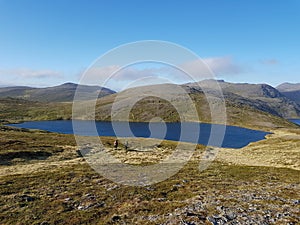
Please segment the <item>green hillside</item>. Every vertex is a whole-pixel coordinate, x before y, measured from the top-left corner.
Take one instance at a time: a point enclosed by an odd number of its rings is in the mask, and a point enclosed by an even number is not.
[[[21,87],[15,86],[17,87],[8,87],[0,88],[0,98],[10,97],[33,101],[48,102],[73,102],[74,97],[76,91],[80,97],[80,100],[89,100],[94,97],[90,96],[96,96],[100,97],[115,93],[115,92],[109,89],[103,87],[97,86],[80,85],[72,83],[64,83],[64,84],[57,86],[43,88]]]

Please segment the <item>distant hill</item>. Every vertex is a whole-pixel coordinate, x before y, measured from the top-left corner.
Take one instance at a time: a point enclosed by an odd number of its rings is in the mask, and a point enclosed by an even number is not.
[[[251,128],[266,129],[278,127],[291,127],[296,126],[283,118],[300,118],[300,106],[296,103],[286,97],[276,89],[266,84],[236,84],[223,81],[218,81],[218,85],[222,88],[226,106],[227,124]],[[97,100],[95,116],[97,120],[107,121],[111,120],[111,115],[112,107],[114,107],[114,115],[121,115],[119,118],[132,121],[148,121],[158,117],[168,122],[182,121],[180,117],[173,105],[176,103],[180,109],[185,112],[185,121],[194,121],[189,107],[184,96],[178,92],[178,85],[172,84],[159,84],[132,88],[116,93],[108,89],[102,94],[106,95]],[[67,83],[59,86],[47,88],[14,87],[6,88],[0,88],[0,96],[10,95],[10,97],[0,99],[0,120],[37,120],[60,119],[70,119],[72,116],[72,101],[77,84]],[[207,101],[209,97],[212,101],[212,107],[217,107],[219,103],[216,90],[211,80],[206,80],[199,83],[191,83],[180,85],[188,94],[195,104],[199,117],[200,121],[209,123],[212,122],[210,107]],[[89,101],[81,101],[79,107],[79,113],[73,117],[77,119],[93,119],[93,108],[89,109]],[[87,99],[90,93],[94,92],[98,93],[102,88],[95,86],[81,86],[78,88],[84,99],[86,93]],[[159,93],[163,93],[168,95],[172,99],[171,103],[162,98],[154,97]],[[130,108],[129,118],[121,116]],[[137,96],[141,98],[131,106],[133,98]],[[224,112],[219,113],[221,119]]]
[[[231,83],[223,81],[218,81],[219,86],[221,87],[225,98],[229,103],[234,104],[241,105],[246,105],[255,109],[269,113],[278,116],[285,118],[300,118],[300,105],[294,101],[288,98],[283,94],[273,87],[269,85],[265,84],[259,84],[237,83]],[[193,88],[199,88],[199,86],[206,90],[213,95],[214,85],[216,83],[211,80],[206,80],[198,83],[191,83],[184,85]]]
[[[285,96],[291,100],[297,102],[299,105],[300,103],[300,83],[284,83],[277,86],[277,89]]]
[[[132,101],[132,96],[141,96],[146,93],[148,97],[143,98],[134,104],[130,111],[129,118],[124,117],[124,120],[137,121],[149,121],[156,117],[159,117],[168,122],[180,121],[180,118],[176,110],[171,103],[156,97],[151,96],[151,93],[156,93],[163,92],[168,93],[172,98],[186,113],[185,117],[186,121],[191,121],[190,111],[185,100],[180,94],[176,93],[176,89],[174,84],[162,84],[158,85],[131,88],[127,90],[98,99],[96,111],[96,120],[111,120],[111,108],[115,107],[114,115],[124,115]],[[253,128],[264,128],[296,126],[279,116],[282,114],[287,115],[291,114],[286,107],[280,107],[280,101],[291,107],[292,113],[299,115],[298,106],[294,103],[279,94],[270,87],[269,93],[266,93],[269,88],[267,85],[266,90],[262,90],[259,95],[265,96],[256,99],[254,91],[248,90],[252,97],[247,97],[230,92],[225,89],[224,93],[226,102],[227,124]],[[211,90],[209,94],[205,95],[202,90],[198,88],[195,84],[187,84],[182,86],[187,92],[195,104],[201,122],[211,122],[211,113],[209,105],[207,101],[207,97],[216,99],[214,90]],[[78,117],[78,119],[91,119],[92,115],[85,114],[87,107],[82,107],[84,117]],[[258,89],[265,85],[260,86],[249,86]],[[213,104],[218,104],[218,101],[213,100]]]
[[[56,102],[47,103],[45,102],[31,101],[18,98],[12,98],[9,97],[5,98],[0,98],[0,123],[11,123],[23,121],[38,120],[60,120],[65,119],[63,120],[71,119],[72,115],[72,103],[70,102],[66,103]]]
[[[91,100],[91,94],[99,94],[99,97],[101,97],[115,93],[115,92],[109,89],[98,86],[79,85],[72,83],[65,83],[58,86],[42,88],[36,88],[23,86],[7,87],[0,88],[0,98],[10,97],[15,98],[19,98],[32,101],[49,102],[68,102],[73,101],[74,96],[76,89],[80,94],[81,98],[80,100]]]

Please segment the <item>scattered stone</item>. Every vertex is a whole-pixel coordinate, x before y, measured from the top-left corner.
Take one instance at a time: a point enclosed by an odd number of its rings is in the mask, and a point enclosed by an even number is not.
[[[233,212],[227,212],[225,215],[225,217],[229,220],[233,220],[237,217],[235,213]]]
[[[119,186],[118,185],[114,185],[114,186],[107,188],[107,191],[110,191],[118,188]]]
[[[214,225],[217,225],[217,221],[215,220],[216,219],[210,216],[209,216],[205,219],[207,219],[207,221]]]
[[[121,220],[121,216],[119,215],[116,215],[112,216],[112,219],[110,219],[114,222],[120,221]]]
[[[32,201],[36,200],[36,198],[28,195],[22,195],[21,197],[20,195],[21,201],[29,202],[33,202]]]
[[[39,224],[41,225],[49,225],[51,224],[46,221],[44,221]]]
[[[84,206],[81,205],[76,208],[79,210],[84,210]]]
[[[293,204],[300,204],[300,200],[295,200],[294,199]]]
[[[69,198],[65,198],[64,201],[67,202],[73,199]]]

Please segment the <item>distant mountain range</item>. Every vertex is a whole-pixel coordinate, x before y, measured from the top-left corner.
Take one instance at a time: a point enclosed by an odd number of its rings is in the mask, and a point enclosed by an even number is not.
[[[294,100],[296,99],[291,98],[284,93],[282,93],[275,88],[269,85],[265,84],[259,84],[237,83],[229,83],[222,80],[217,82],[222,89],[224,97],[229,104],[234,104],[242,106],[244,105],[278,116],[285,118],[300,118],[300,105]],[[215,82],[211,80],[206,80],[198,83],[194,83],[186,84],[186,86],[193,88],[199,88],[199,86],[205,89],[211,94],[214,95]]]
[[[294,101],[299,104],[300,104],[300,83],[292,84],[294,83],[284,83],[276,87],[280,92],[288,98]]]
[[[290,126],[288,122],[281,118],[300,118],[300,106],[296,103],[285,96],[276,89],[266,84],[235,84],[222,81],[218,81],[218,85],[222,88],[223,93],[226,104],[227,124],[249,127],[267,127]],[[113,106],[115,110],[113,114],[122,117],[131,105],[133,96],[143,96],[146,92],[146,97],[135,103],[130,112],[129,121],[150,121],[155,117],[159,117],[166,121],[180,121],[180,118],[174,107],[168,102],[153,96],[160,92],[169,93],[173,100],[181,109],[186,110],[186,120],[188,121],[192,118],[184,98],[176,92],[176,84],[159,84],[128,89],[121,92],[103,97],[98,100],[96,111],[96,120],[111,120],[111,111]],[[216,99],[212,101],[213,105],[218,104],[217,97],[218,93],[215,89],[212,80],[206,80],[199,83],[191,83],[180,85],[190,95],[196,106],[200,120],[203,122],[211,122],[211,113],[207,98]],[[90,119],[89,114],[85,117],[79,119]]]
[[[133,96],[145,96],[146,91],[148,96],[135,103],[130,112],[130,121],[149,121],[154,117],[160,117],[168,122],[181,120],[173,105],[164,100],[151,96],[151,93],[157,93],[161,92],[168,93],[179,106],[187,111],[187,122],[189,119],[189,110],[184,99],[176,90],[176,84],[163,84],[146,86],[133,88],[117,93],[109,89],[97,86],[93,86],[79,85],[71,83],[66,83],[58,86],[46,88],[18,87],[10,87],[0,88],[0,100],[9,97],[23,99],[27,101],[46,102],[50,106],[48,103],[72,102],[76,89],[80,94],[82,100],[91,100],[91,95],[99,94],[96,111],[96,120],[110,120],[112,105],[117,106],[117,110],[113,112],[121,115],[129,106]],[[228,124],[244,126],[251,125],[251,127],[271,127],[284,126],[290,123],[280,118],[300,118],[300,105],[299,101],[300,85],[286,83],[278,86],[277,89],[269,85],[265,84],[231,83],[220,80],[216,83],[222,88],[223,95],[226,103],[227,119]],[[210,107],[206,98],[218,99],[218,93],[215,86],[216,82],[209,80],[205,80],[197,83],[189,83],[180,85],[190,96],[195,103],[200,120],[204,122],[211,122],[211,118]],[[63,111],[59,110],[59,105],[53,105],[53,109],[51,113],[47,118],[71,118],[71,104],[68,103]],[[37,115],[36,107],[31,107],[29,102],[23,102],[31,110],[35,110],[35,115]],[[13,103],[7,111],[8,115],[13,108],[16,103]],[[11,100],[1,102],[8,107]],[[88,114],[87,116],[78,119],[90,119]],[[83,105],[82,110],[87,111]],[[41,108],[41,104],[35,105]],[[33,116],[35,119],[41,117]],[[43,108],[43,112],[48,113]]]
[[[69,102],[73,101],[74,96],[76,89],[79,93],[81,98],[80,100],[91,100],[91,94],[97,94],[101,97],[111,94],[115,93],[115,92],[107,88],[96,86],[80,85],[72,83],[65,83],[58,86],[42,88],[36,88],[23,86],[5,87],[0,88],[0,98],[6,97],[19,98],[32,101],[49,102]]]

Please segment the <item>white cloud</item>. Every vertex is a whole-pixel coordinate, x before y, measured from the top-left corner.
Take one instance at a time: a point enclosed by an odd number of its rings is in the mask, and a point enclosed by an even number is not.
[[[153,68],[138,69],[134,66],[131,66],[123,68],[117,65],[113,65],[105,67],[93,67],[88,69],[88,71],[83,72],[79,75],[81,76],[80,82],[81,84],[96,85],[104,86],[118,91],[129,85],[134,81],[147,77],[153,77],[157,76],[157,69]]]
[[[50,78],[57,77],[62,77],[62,74],[56,71],[50,70],[36,70],[25,68],[21,68],[17,69],[9,69],[3,70],[5,69],[0,70],[0,76],[13,76],[17,78],[39,78],[37,79],[47,78],[52,77]]]
[[[38,70],[34,69],[22,68],[18,68],[14,69],[0,69],[0,85],[3,86],[22,86],[43,87],[56,85],[59,83],[63,83],[65,78],[62,73],[57,71],[46,69]]]
[[[243,72],[243,70],[240,65],[239,66],[236,62],[235,63],[231,57],[225,56],[227,57],[223,57],[209,58],[204,59],[204,61],[216,74],[220,74],[229,75],[239,74]]]
[[[241,67],[236,63],[233,61],[231,57],[226,56],[224,57],[217,57],[205,58],[201,60],[198,60],[185,63],[182,66],[185,70],[194,74],[199,74],[199,76],[204,75],[202,76],[206,76],[208,72],[208,68],[212,70],[212,72],[216,75],[232,75],[241,73],[243,71]]]
[[[107,79],[114,79],[130,81],[141,78],[147,76],[153,76],[158,70],[154,68],[139,69],[131,66],[123,68],[117,65],[110,65],[112,66],[102,67],[94,67],[90,68],[87,72],[83,72],[79,75],[84,77],[83,78],[83,82],[100,82]]]
[[[149,77],[153,78],[148,80],[154,81],[150,84],[155,84],[155,76],[158,82],[169,80],[170,83],[176,83],[195,82],[203,79],[214,78],[213,75],[230,75],[242,73],[242,68],[238,64],[233,61],[231,57],[225,56],[227,57],[219,57],[205,58],[201,60],[187,62],[177,66],[177,68],[160,63],[141,63],[123,68],[117,65],[113,65],[105,67],[92,67],[84,75],[80,83],[87,84],[91,84],[105,86],[115,90],[119,90],[129,85],[134,81]],[[181,71],[181,70],[194,75],[193,79]],[[211,69],[213,73],[209,70]]]

